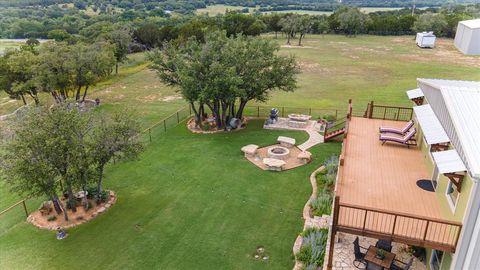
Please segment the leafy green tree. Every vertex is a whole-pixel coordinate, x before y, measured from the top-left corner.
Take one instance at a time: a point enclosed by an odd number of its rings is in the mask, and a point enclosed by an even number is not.
[[[140,129],[139,124],[131,113],[119,112],[110,117],[103,115],[95,122],[95,127],[92,131],[91,138],[87,146],[92,166],[97,178],[97,200],[99,201],[101,198],[103,180],[105,167],[114,157],[116,160],[136,158],[143,149],[142,144],[137,140],[140,133]]]
[[[298,23],[297,25],[297,17],[299,17],[299,15],[295,14],[289,14],[281,19],[279,22],[282,28],[282,30],[285,34],[287,38],[287,44],[290,45],[290,40],[296,36]]]
[[[71,36],[69,33],[62,29],[55,29],[48,32],[47,36],[49,39],[53,39],[56,41],[62,41],[67,40]]]
[[[180,47],[171,44],[162,51],[156,50],[148,55],[152,63],[151,68],[157,71],[160,80],[169,85],[178,87],[180,93],[190,104],[194,112],[197,126],[201,124],[204,106],[208,107],[215,118],[218,128],[227,128],[228,121],[233,118],[242,119],[243,111],[249,101],[254,100],[262,102],[267,100],[270,92],[276,90],[292,91],[296,85],[295,75],[299,72],[294,58],[278,56],[279,47],[275,42],[263,39],[241,36],[234,38],[227,38],[224,32],[214,32],[207,34],[204,44],[192,39]],[[234,105],[239,104],[238,108]]]
[[[0,58],[0,83],[0,89],[6,92],[10,98],[17,99],[21,99],[25,105],[27,104],[25,96],[29,96],[34,100],[35,104],[39,105],[38,91],[39,93],[35,78],[36,68],[39,61],[39,58],[36,51],[31,47],[27,46],[22,46],[20,50],[17,49],[6,52],[4,56]]]
[[[64,43],[49,42],[40,48],[39,63],[37,70],[37,78],[38,84],[41,88],[44,91],[51,94],[57,103],[66,101],[69,97],[69,92],[72,90],[73,84],[74,69],[70,61],[68,61],[72,54],[72,47]]]
[[[344,31],[347,36],[354,36],[361,32],[365,30],[369,19],[368,15],[362,12],[356,7],[349,7],[340,11],[339,11],[338,15],[339,29]]]
[[[307,33],[311,30],[312,24],[311,17],[307,15],[302,15],[304,16],[300,16],[296,17],[296,28],[299,34],[299,39],[298,46],[299,46],[303,45],[301,44],[302,38],[304,38],[306,34]]]
[[[115,73],[118,74],[118,67],[119,63],[123,63],[127,58],[128,51],[128,47],[132,39],[132,34],[130,28],[124,25],[116,25],[112,31],[108,33],[103,35],[103,38],[114,46],[114,55],[116,59],[115,68]]]
[[[273,14],[263,16],[262,18],[264,22],[266,25],[268,31],[276,33],[275,34],[275,38],[278,38],[278,32],[282,31],[282,26],[280,23],[281,18],[282,20],[282,15],[281,15],[277,13],[271,13]]]
[[[433,31],[436,35],[440,36],[445,34],[448,24],[443,14],[426,13],[421,15],[420,15],[413,25],[412,30],[416,32]]]

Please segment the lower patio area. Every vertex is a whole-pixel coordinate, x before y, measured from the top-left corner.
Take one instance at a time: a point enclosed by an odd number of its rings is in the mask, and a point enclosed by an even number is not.
[[[354,251],[354,245],[353,243],[357,235],[350,234],[346,233],[338,233],[336,239],[335,246],[334,244],[333,270],[358,270],[353,264],[355,258]],[[407,251],[408,247],[407,245],[394,242],[392,244],[392,253],[396,254],[395,259],[404,262],[408,262],[413,256],[413,263],[409,270],[425,270],[427,269],[425,261],[421,261],[415,257]],[[378,240],[373,238],[358,236],[359,238],[360,246],[367,248],[371,245],[375,246],[375,245]]]

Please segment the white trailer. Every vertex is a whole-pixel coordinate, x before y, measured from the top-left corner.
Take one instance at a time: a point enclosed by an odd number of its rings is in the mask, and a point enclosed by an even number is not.
[[[458,50],[465,54],[470,55],[480,55],[480,19],[476,19],[474,20],[460,21],[458,24],[454,43]]]
[[[422,48],[434,48],[435,44],[436,36],[432,33],[434,32],[424,32],[420,33],[417,33],[416,38],[416,45]]]

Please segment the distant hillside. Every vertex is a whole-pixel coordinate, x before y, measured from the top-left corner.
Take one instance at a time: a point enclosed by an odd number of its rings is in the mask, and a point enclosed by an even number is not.
[[[361,7],[411,7],[414,0],[0,0],[0,7],[8,7],[47,6],[67,4],[74,4],[77,8],[82,9],[82,7],[93,6],[99,7],[104,6],[110,6],[128,9],[153,9],[157,7],[185,12],[192,11],[199,8],[203,8],[208,5],[221,4],[246,7],[257,7],[268,8],[274,10],[297,9],[310,10],[329,10],[341,4],[353,5]],[[449,3],[480,3],[480,0],[416,0],[416,7],[431,7],[440,6]]]

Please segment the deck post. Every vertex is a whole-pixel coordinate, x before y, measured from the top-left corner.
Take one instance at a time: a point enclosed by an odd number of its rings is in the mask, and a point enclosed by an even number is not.
[[[368,116],[369,119],[371,119],[373,114],[374,103],[373,99],[370,103],[370,105],[368,109],[369,109]]]
[[[332,224],[331,231],[330,244],[328,258],[327,265],[327,269],[330,270],[332,269],[333,264],[334,244],[335,242],[336,230],[338,222],[339,208],[339,201],[340,197],[336,195],[334,199],[333,210]]]

